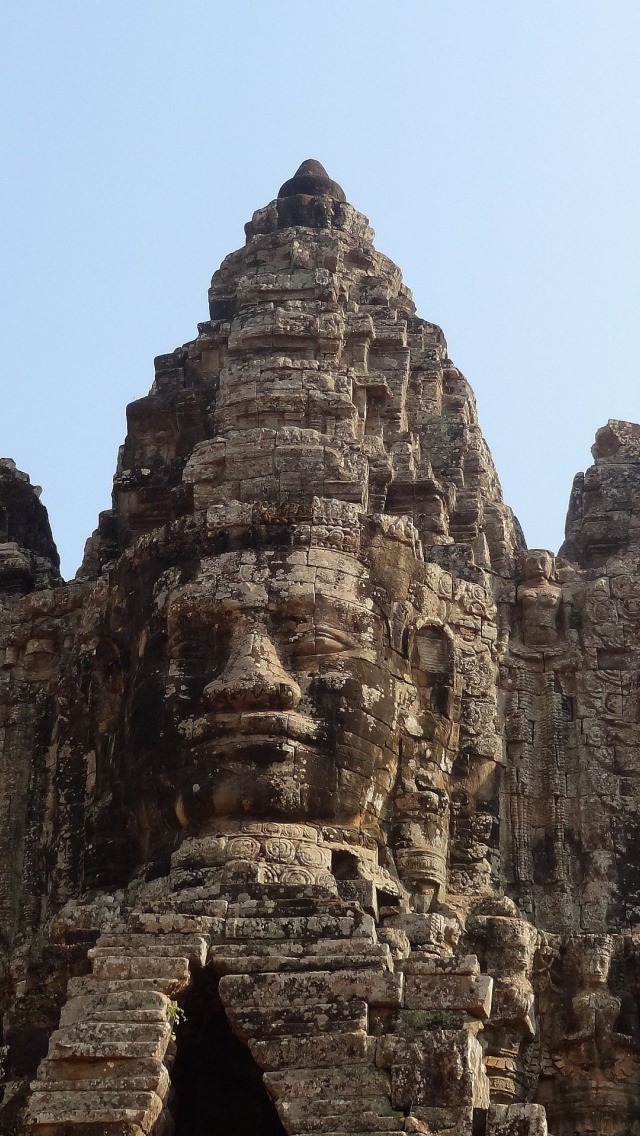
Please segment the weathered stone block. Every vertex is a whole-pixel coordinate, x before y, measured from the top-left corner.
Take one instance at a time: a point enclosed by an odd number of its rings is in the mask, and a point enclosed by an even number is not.
[[[162,1110],[162,1101],[152,1093],[116,1093],[104,1092],[73,1093],[61,1092],[54,1093],[34,1092],[30,1104],[30,1120],[38,1126],[47,1124],[74,1125],[102,1124],[106,1126],[117,1123],[137,1124],[144,1133],[150,1133]]]
[[[410,1109],[416,1106],[433,1106],[437,1101],[439,1107],[459,1107],[470,1105],[476,1108],[487,1108],[489,1101],[489,1084],[482,1062],[482,1050],[478,1041],[465,1030],[456,1033],[440,1031],[422,1034],[419,1041],[402,1043],[396,1038],[393,1054],[381,1047],[381,1059],[385,1062],[392,1057],[391,1074],[391,1102],[395,1108]]]
[[[94,959],[93,972],[96,979],[134,981],[147,979],[169,994],[187,985],[189,978],[189,961],[187,957],[165,957],[157,955],[140,956],[102,955]]]
[[[306,1101],[298,1099],[292,1101],[278,1100],[278,1112],[288,1131],[304,1133],[335,1131],[351,1132],[355,1130],[384,1131],[402,1131],[404,1127],[404,1114],[393,1111],[388,1098],[371,1096],[358,1098],[314,1100],[311,1107]]]
[[[389,1077],[383,1070],[373,1068],[367,1065],[358,1064],[339,1068],[303,1069],[264,1073],[264,1082],[273,1098],[277,1101],[281,1096],[286,1100],[300,1099],[311,1102],[320,1099],[343,1098],[347,1099],[360,1098],[364,1095],[379,1096],[388,1096],[390,1087]]]
[[[205,960],[208,940],[202,936],[183,933],[177,934],[167,932],[158,937],[145,933],[141,934],[131,933],[124,935],[115,935],[107,933],[101,935],[95,947],[88,952],[88,957],[94,959],[111,956],[116,954],[123,957],[143,957],[150,955],[157,957],[181,957],[186,955],[190,960],[195,960],[202,965]]]
[[[119,1022],[86,1022],[82,1021],[64,1030],[55,1031],[51,1038],[49,1056],[53,1059],[63,1059],[71,1057],[77,1060],[116,1059],[120,1057],[141,1058],[163,1058],[170,1039],[171,1026],[167,1023],[133,1025]]]
[[[405,984],[405,1005],[407,1009],[463,1009],[473,1016],[483,1019],[489,1018],[493,985],[493,979],[487,975],[427,974],[406,974]]]
[[[268,1070],[295,1068],[328,1067],[341,1060],[347,1065],[370,1062],[375,1058],[376,1039],[367,1036],[364,1031],[333,1034],[317,1034],[312,1037],[281,1037],[277,1039],[267,1040],[251,1038],[248,1046],[261,1069]]]
[[[254,1005],[259,1008],[278,1007],[284,1003],[297,1001],[304,1005],[340,999],[362,998],[371,1005],[383,1005],[396,1006],[402,1004],[404,976],[384,971],[361,971],[314,972],[302,975],[276,974],[265,974],[225,976],[220,980],[220,995],[224,1004],[233,1007]]]
[[[46,1085],[71,1082],[85,1082],[91,1087],[107,1086],[114,1089],[127,1088],[130,1081],[138,1088],[155,1092],[164,1098],[168,1084],[168,1070],[161,1059],[148,1057],[139,1058],[126,1054],[116,1058],[97,1058],[90,1062],[76,1058],[72,1055],[62,1058],[53,1058],[49,1056],[42,1061],[38,1068],[37,1081],[40,1090]]]
[[[426,975],[480,975],[480,966],[477,956],[473,955],[442,957],[424,954],[418,951],[413,951],[410,956],[399,961],[396,965],[397,969],[407,974]]]
[[[169,998],[160,991],[143,990],[139,991],[116,991],[109,994],[101,993],[90,996],[77,997],[68,999],[61,1012],[60,1024],[61,1028],[86,1019],[106,1021],[110,1020],[127,1022],[166,1021],[169,1002]]]
[[[273,1037],[313,1037],[329,1033],[336,1040],[342,1033],[357,1033],[366,1030],[368,1022],[368,1008],[365,1001],[357,999],[320,1003],[310,1006],[287,1006],[260,1011],[256,1009],[242,1010],[227,1007],[227,1015],[236,1034],[244,1040],[251,1038],[262,1039]]]
[[[533,1104],[493,1104],[489,1109],[487,1119],[487,1136],[547,1136],[547,1124],[544,1106]]]

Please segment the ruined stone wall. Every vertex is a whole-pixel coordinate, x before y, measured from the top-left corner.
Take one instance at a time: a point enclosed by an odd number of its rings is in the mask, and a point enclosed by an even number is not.
[[[246,226],[246,242],[213,276],[209,316],[194,341],[157,361],[152,391],[129,407],[110,510],[102,514],[75,582],[63,584],[45,513],[27,479],[6,462],[0,468],[0,638],[2,721],[0,888],[4,1073],[0,1130],[8,1136],[185,1136],[403,1132],[501,1136],[590,1133],[623,1136],[639,1131],[640,1046],[638,950],[636,538],[640,427],[611,421],[596,437],[595,466],[575,482],[562,551],[529,550],[503,497],[467,382],[450,360],[441,330],[419,318],[397,267],[374,248],[372,230],[318,163],[308,162]]]

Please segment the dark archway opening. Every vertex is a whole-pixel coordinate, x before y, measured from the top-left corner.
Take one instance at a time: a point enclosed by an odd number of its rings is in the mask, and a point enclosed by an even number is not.
[[[171,1111],[175,1121],[175,1136],[286,1136],[273,1103],[263,1084],[261,1072],[246,1046],[233,1035],[217,992],[217,978],[208,969],[195,974],[193,983],[181,1001],[184,1016],[176,1028],[176,1054],[171,1073],[172,1090]]]
[[[359,864],[358,857],[354,854],[344,850],[334,850],[331,854],[331,871],[337,881],[356,880],[359,878]]]

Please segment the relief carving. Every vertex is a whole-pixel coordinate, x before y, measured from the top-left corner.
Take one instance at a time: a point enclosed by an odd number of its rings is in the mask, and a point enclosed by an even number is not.
[[[537,648],[555,645],[559,640],[562,632],[561,613],[562,589],[556,581],[555,559],[552,554],[544,550],[529,550],[520,554],[518,561],[520,580],[517,589],[517,599],[520,611],[522,639],[527,646]]]
[[[479,429],[472,390],[449,358],[441,329],[419,318],[398,268],[374,248],[372,230],[318,163],[309,161],[248,222],[244,247],[227,257],[211,281],[210,314],[191,343],[158,359],[151,393],[131,405],[110,508],[101,514],[76,580],[64,586],[45,512],[26,476],[0,460],[0,999],[2,1003],[0,1129],[11,1136],[299,1136],[413,1132],[425,1136],[545,1136],[548,1121],[554,1136],[640,1136],[640,860],[639,427],[614,421],[598,434],[592,470],[575,481],[562,553],[526,549]]]

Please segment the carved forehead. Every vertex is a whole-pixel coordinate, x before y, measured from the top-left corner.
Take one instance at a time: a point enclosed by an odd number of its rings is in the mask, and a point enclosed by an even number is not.
[[[549,567],[553,566],[555,559],[554,555],[547,550],[541,549],[532,549],[524,551],[520,555],[520,563],[525,569],[529,566],[542,565]]]
[[[271,609],[312,608],[320,602],[335,602],[370,611],[373,607],[368,570],[356,557],[343,551],[324,549],[291,550],[262,548],[222,553],[203,557],[193,579],[170,598],[170,606],[190,600],[199,606],[230,610],[251,607],[262,607]]]

